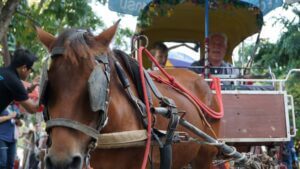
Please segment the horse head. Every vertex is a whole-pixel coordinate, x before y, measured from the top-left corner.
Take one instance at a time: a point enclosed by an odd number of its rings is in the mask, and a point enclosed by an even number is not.
[[[94,144],[99,130],[105,124],[105,117],[99,113],[99,109],[90,106],[91,98],[89,91],[89,80],[96,67],[100,65],[101,71],[105,69],[105,65],[96,62],[95,57],[109,54],[109,45],[118,27],[118,22],[98,35],[94,36],[90,31],[71,29],[66,30],[57,37],[37,27],[37,34],[40,41],[45,45],[49,52],[51,57],[51,63],[47,71],[48,78],[46,106],[47,130],[50,137],[48,153],[46,157],[46,167],[49,169],[56,169],[65,168],[80,169],[83,167],[85,158],[89,156],[89,151]]]

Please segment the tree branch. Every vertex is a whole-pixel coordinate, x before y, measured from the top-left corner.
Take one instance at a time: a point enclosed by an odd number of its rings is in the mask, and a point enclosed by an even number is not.
[[[4,65],[7,66],[9,65],[11,61],[10,54],[8,48],[7,37],[6,35],[4,36],[3,37],[1,41],[2,49],[3,56],[2,54],[3,57]]]
[[[8,0],[3,7],[0,14],[0,26],[1,24],[0,33],[0,39],[2,39],[5,34],[6,36],[6,32],[10,23],[12,19],[13,14],[14,14],[19,3],[19,0]],[[2,0],[1,1],[2,3]]]
[[[0,16],[1,16],[3,5],[3,0],[0,0]]]
[[[41,8],[42,10],[43,4],[44,4],[46,0],[41,0],[38,5],[37,12],[40,13]]]
[[[25,13],[18,10],[15,12],[25,17],[35,24],[35,25],[40,26],[41,26],[40,23],[33,18],[29,15]]]

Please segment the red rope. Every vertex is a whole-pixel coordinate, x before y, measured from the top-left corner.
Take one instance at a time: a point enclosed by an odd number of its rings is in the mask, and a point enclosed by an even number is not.
[[[218,104],[220,108],[220,111],[218,112],[215,111],[202,102],[199,98],[188,91],[188,90],[181,85],[175,81],[174,85],[173,83],[169,81],[160,77],[161,76],[156,76],[150,73],[149,73],[151,77],[158,81],[171,86],[177,89],[182,91],[187,94],[190,98],[196,102],[199,107],[201,107],[207,115],[213,118],[218,119],[222,118],[224,115],[222,97],[221,92],[221,88],[219,84],[220,82],[219,78],[213,78],[213,83],[215,83],[216,89],[215,87],[216,94],[215,96]]]
[[[149,59],[153,62],[162,73],[168,80],[163,79],[160,77],[158,77],[150,73],[151,76],[156,80],[161,81],[166,84],[170,85],[182,91],[188,95],[192,99],[203,109],[206,114],[213,118],[218,119],[222,118],[224,115],[223,105],[221,91],[220,83],[220,79],[218,78],[213,78],[213,82],[216,93],[215,97],[220,108],[220,111],[218,112],[215,111],[202,102],[198,97],[193,94],[183,86],[179,84],[176,80],[165,71],[151,54],[148,50],[143,47],[142,46],[139,50],[143,51],[144,50]]]
[[[145,52],[147,57],[155,64],[162,73],[168,80],[166,80],[158,76],[156,76],[150,73],[151,77],[158,81],[169,85],[184,92],[185,93],[199,105],[207,114],[213,118],[219,119],[223,117],[224,113],[223,109],[223,105],[221,93],[220,80],[219,78],[213,78],[213,85],[215,89],[216,93],[217,102],[218,102],[220,108],[220,112],[216,112],[210,108],[206,105],[199,99],[184,87],[178,83],[177,82],[174,77],[170,76],[160,65],[157,61],[147,49],[141,46],[138,50],[138,57],[139,69],[144,97],[148,119],[147,133],[147,137],[146,148],[144,154],[143,162],[142,165],[142,169],[145,169],[147,165],[149,152],[150,152],[151,140],[151,118],[150,107],[147,93],[146,88],[146,84],[144,74],[143,64],[142,57],[143,51]]]
[[[142,165],[142,169],[145,169],[147,165],[149,152],[150,152],[151,140],[151,121],[151,116],[149,102],[146,89],[146,84],[144,74],[143,63],[142,59],[142,55],[144,48],[145,47],[140,47],[138,51],[138,56],[139,70],[142,86],[143,91],[144,95],[144,99],[146,107],[147,114],[148,120],[147,133],[147,137],[146,148],[144,153],[144,157]]]

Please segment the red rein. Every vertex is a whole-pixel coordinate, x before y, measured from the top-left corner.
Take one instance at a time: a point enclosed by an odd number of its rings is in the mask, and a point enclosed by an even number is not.
[[[139,71],[141,76],[141,80],[144,96],[144,97],[148,119],[147,136],[148,136],[144,156],[142,167],[142,169],[145,169],[147,164],[149,152],[150,152],[151,138],[151,115],[150,111],[149,102],[146,90],[146,83],[145,81],[142,57],[143,51],[145,51],[146,56],[154,63],[167,79],[163,79],[162,77],[158,76],[156,76],[150,73],[151,77],[160,82],[164,83],[173,87],[185,93],[198,104],[201,109],[209,116],[213,118],[218,119],[222,118],[224,114],[220,83],[220,79],[218,78],[212,78],[212,88],[214,88],[216,92],[216,99],[220,109],[219,113],[215,111],[206,105],[198,98],[189,91],[184,87],[178,83],[177,83],[175,79],[166,72],[160,65],[147,49],[141,46],[138,50],[138,55]]]
[[[146,89],[146,84],[144,74],[143,64],[142,57],[142,53],[145,48],[141,47],[138,51],[138,55],[139,71],[142,85],[144,96],[144,97],[146,108],[148,120],[147,133],[147,139],[146,148],[144,153],[144,157],[142,165],[142,169],[145,169],[147,165],[148,157],[150,151],[151,141],[151,124],[152,120],[150,110],[149,102]]]

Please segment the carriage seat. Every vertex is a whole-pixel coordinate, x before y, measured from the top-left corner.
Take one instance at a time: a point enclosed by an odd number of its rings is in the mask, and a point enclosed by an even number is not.
[[[235,79],[239,79],[240,77],[239,75],[235,74],[228,75],[224,74],[213,75],[222,79],[234,79],[231,81],[227,81],[221,82],[221,86],[222,90],[250,90],[267,91],[274,91],[275,89],[276,88],[272,85],[248,85],[240,84],[236,85],[233,81]],[[262,75],[264,76],[260,76],[260,78],[266,78],[266,75]],[[257,78],[259,76],[252,76]]]
[[[272,85],[223,85],[221,86],[222,90],[251,90],[266,91],[274,91],[275,89],[276,88]]]

